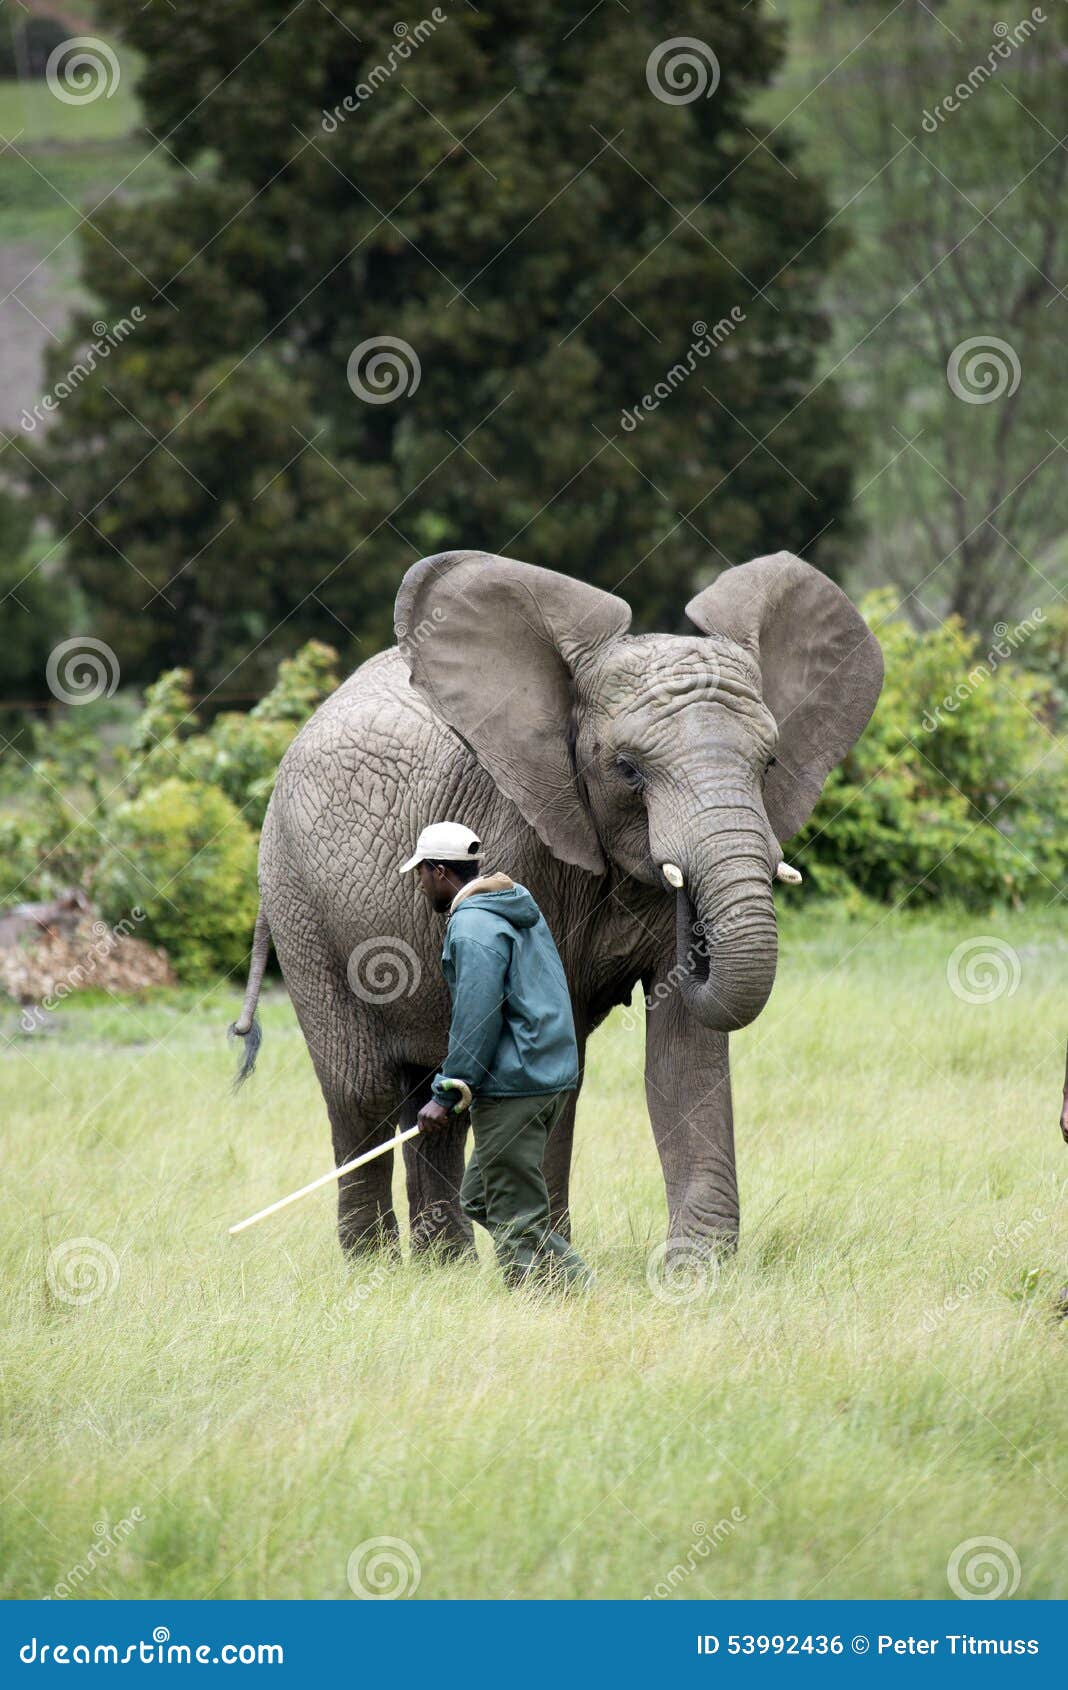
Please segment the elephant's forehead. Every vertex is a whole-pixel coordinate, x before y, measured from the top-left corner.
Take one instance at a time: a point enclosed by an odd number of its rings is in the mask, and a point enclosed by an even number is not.
[[[617,641],[602,657],[590,679],[588,690],[590,704],[614,716],[623,711],[639,710],[667,699],[678,703],[719,693],[726,703],[730,694],[752,695],[754,702],[760,698],[760,676],[756,665],[743,649],[727,638],[649,635]]]

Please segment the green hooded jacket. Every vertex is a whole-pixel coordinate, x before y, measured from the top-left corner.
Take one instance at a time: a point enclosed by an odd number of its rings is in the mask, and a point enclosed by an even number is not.
[[[452,1110],[457,1104],[457,1091],[442,1084],[446,1077],[464,1082],[476,1098],[545,1095],[578,1087],[578,1054],[571,1005],[564,969],[549,928],[529,891],[501,873],[476,879],[460,890],[450,909],[441,963],[453,1004],[448,1053],[432,1088],[435,1099]]]

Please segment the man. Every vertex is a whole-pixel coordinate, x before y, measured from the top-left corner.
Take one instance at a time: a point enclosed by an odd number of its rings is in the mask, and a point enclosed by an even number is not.
[[[436,912],[448,915],[441,963],[453,1004],[448,1050],[442,1071],[433,1079],[431,1100],[419,1111],[418,1124],[424,1132],[438,1131],[470,1106],[474,1147],[460,1191],[464,1214],[490,1231],[507,1282],[517,1285],[546,1277],[584,1288],[592,1278],[582,1259],[552,1227],[542,1164],[547,1139],[578,1083],[578,1054],[566,977],[548,926],[528,890],[501,873],[482,876],[482,845],[477,835],[461,824],[446,822],[425,827],[401,873],[417,870],[421,888]]]

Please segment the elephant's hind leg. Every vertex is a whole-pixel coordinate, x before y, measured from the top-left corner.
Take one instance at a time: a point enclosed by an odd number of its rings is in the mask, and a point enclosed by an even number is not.
[[[325,943],[310,931],[310,923],[296,938],[286,929],[279,953],[285,978],[318,1078],[330,1120],[335,1166],[340,1166],[393,1135],[398,1099],[395,1077],[369,1016],[354,997],[343,969],[327,953]],[[398,1226],[391,1195],[393,1157],[390,1153],[345,1176],[338,1183],[338,1232],[342,1249],[351,1254],[398,1245]]]
[[[458,1124],[407,1142],[404,1147],[410,1220],[410,1243],[413,1256],[431,1252],[446,1260],[476,1255],[471,1225],[460,1209],[459,1194],[464,1168],[464,1150],[468,1121],[465,1115]],[[432,1071],[405,1066],[401,1072],[400,1124],[403,1130],[414,1125],[420,1108],[430,1099]]]
[[[338,1232],[341,1248],[349,1255],[398,1246],[399,1230],[392,1202],[392,1179],[394,1156],[391,1152],[342,1177],[338,1184]],[[324,1094],[330,1119],[336,1167],[393,1136],[396,1115],[396,1096],[390,1091],[365,1091],[360,1095],[327,1092],[324,1085]]]

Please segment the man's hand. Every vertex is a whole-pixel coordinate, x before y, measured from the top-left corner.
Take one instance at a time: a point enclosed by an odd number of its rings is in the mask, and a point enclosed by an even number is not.
[[[449,1124],[452,1118],[452,1112],[447,1108],[437,1101],[432,1099],[421,1108],[417,1117],[417,1124],[422,1132],[435,1132]]]

